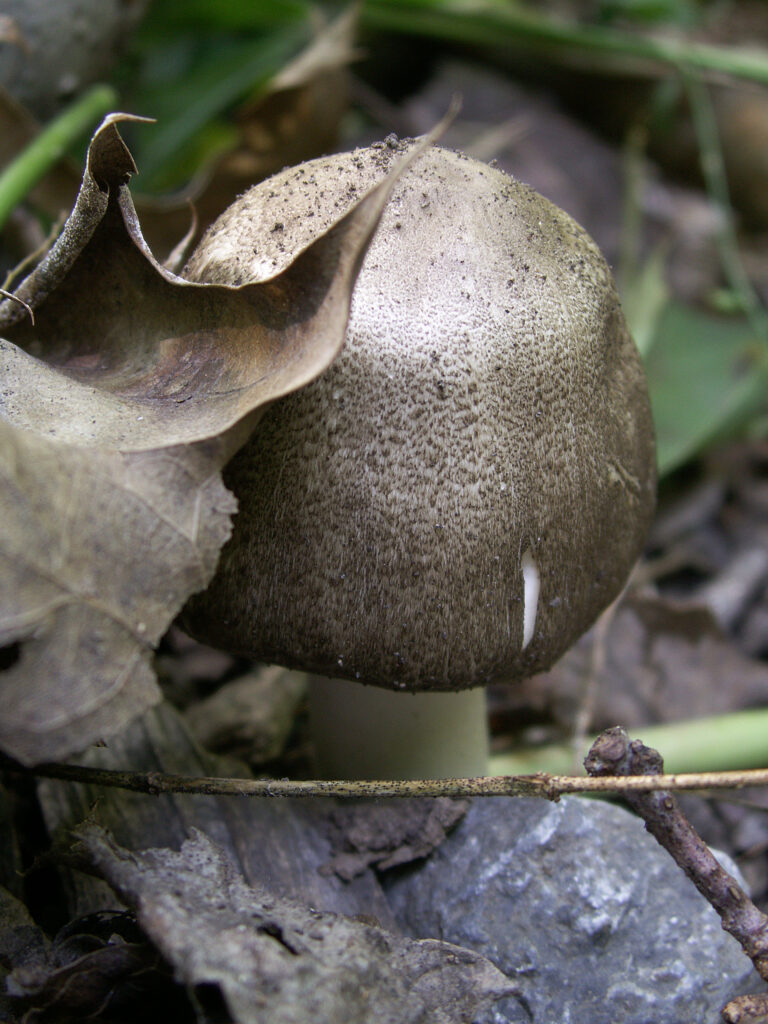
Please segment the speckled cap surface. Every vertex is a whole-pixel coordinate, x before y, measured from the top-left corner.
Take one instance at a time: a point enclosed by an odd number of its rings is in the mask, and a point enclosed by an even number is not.
[[[592,240],[570,217],[525,185],[463,155],[434,148],[414,162],[397,184],[357,280],[344,351],[322,378],[273,405],[224,475],[241,502],[233,533],[210,589],[190,602],[185,625],[202,640],[267,661],[392,688],[448,690],[480,685],[498,677],[523,677],[550,666],[618,595],[640,551],[655,505],[655,455],[645,377],[607,266]],[[337,219],[365,188],[381,178],[404,143],[390,142],[322,159],[288,170],[247,192],[210,228],[187,269],[198,280],[232,283],[274,275],[315,235],[315,225]]]

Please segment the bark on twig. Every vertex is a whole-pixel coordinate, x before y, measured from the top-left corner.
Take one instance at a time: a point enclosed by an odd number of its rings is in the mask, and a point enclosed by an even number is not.
[[[332,797],[341,798],[484,797],[489,796],[536,797],[557,801],[561,796],[576,793],[614,792],[623,794],[664,790],[686,790],[740,789],[749,786],[768,785],[768,769],[664,775],[659,774],[586,777],[540,773],[525,775],[430,780],[372,781],[261,779],[194,777],[161,772],[123,771],[60,763],[49,763],[26,768],[6,757],[0,756],[0,769],[67,781],[118,788],[154,795],[165,793],[259,797]]]
[[[758,910],[733,876],[722,867],[687,819],[672,793],[664,788],[643,792],[624,790],[623,795],[632,808],[644,819],[646,828],[671,855],[721,917],[723,928],[737,939],[762,978],[768,982],[768,918]],[[653,776],[663,780],[663,761],[661,755],[638,740],[631,740],[622,728],[605,730],[597,739],[584,762],[589,775],[595,778]],[[723,1019],[730,1024],[756,1024],[768,1017],[768,996],[760,995],[731,1001],[722,1011]]]

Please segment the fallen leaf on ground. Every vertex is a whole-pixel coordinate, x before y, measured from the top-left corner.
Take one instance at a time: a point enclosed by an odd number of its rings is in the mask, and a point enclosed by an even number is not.
[[[62,758],[121,728],[161,697],[151,662],[152,650],[190,594],[206,585],[216,567],[219,550],[230,534],[230,517],[237,505],[218,475],[224,445],[216,440],[192,446],[128,454],[63,445],[0,420],[0,654],[4,647],[10,663],[0,675],[0,748],[27,765]]]
[[[217,985],[231,1015],[240,1024],[261,1024],[266,1020],[289,1024],[339,1024],[392,1024],[444,1024],[448,1021],[469,1020],[514,989],[508,978],[480,954],[437,940],[413,940],[394,935],[374,925],[314,909],[248,886],[219,849],[199,831],[177,852],[159,848],[132,854],[116,845],[102,829],[88,825],[79,832],[80,848],[92,865],[136,913],[139,924],[175,969],[178,978],[191,988]]]

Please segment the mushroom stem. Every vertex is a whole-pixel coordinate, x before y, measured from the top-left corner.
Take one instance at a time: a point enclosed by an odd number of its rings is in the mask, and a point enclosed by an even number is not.
[[[316,768],[322,777],[332,779],[431,779],[487,775],[488,749],[485,692],[483,687],[457,692],[402,693],[344,680],[312,677],[309,688],[310,723],[315,744]]]

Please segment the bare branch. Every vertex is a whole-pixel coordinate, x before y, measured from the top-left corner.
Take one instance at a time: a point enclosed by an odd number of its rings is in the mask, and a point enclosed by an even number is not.
[[[611,792],[624,794],[664,790],[738,789],[743,787],[768,784],[768,769],[667,775],[645,775],[614,777],[576,777],[539,773],[530,775],[428,780],[374,781],[260,779],[193,777],[156,772],[122,771],[67,764],[53,763],[24,768],[6,757],[0,762],[0,766],[12,771],[75,782],[121,788],[153,795],[172,793],[258,797],[326,797],[349,798],[372,797],[484,797],[488,796],[537,797],[555,801],[568,793]]]
[[[721,917],[723,928],[736,938],[762,978],[768,981],[768,918],[754,905],[735,878],[723,868],[688,820],[669,789],[641,792],[624,790],[623,795],[632,808],[644,819],[646,828],[669,853]],[[659,753],[636,740],[632,741],[622,728],[605,730],[597,739],[584,762],[589,775],[618,781],[618,777],[645,778],[650,775],[663,780],[663,759]],[[733,1024],[764,1020],[768,1010],[768,997],[761,995],[731,1002],[723,1010],[723,1019]]]

